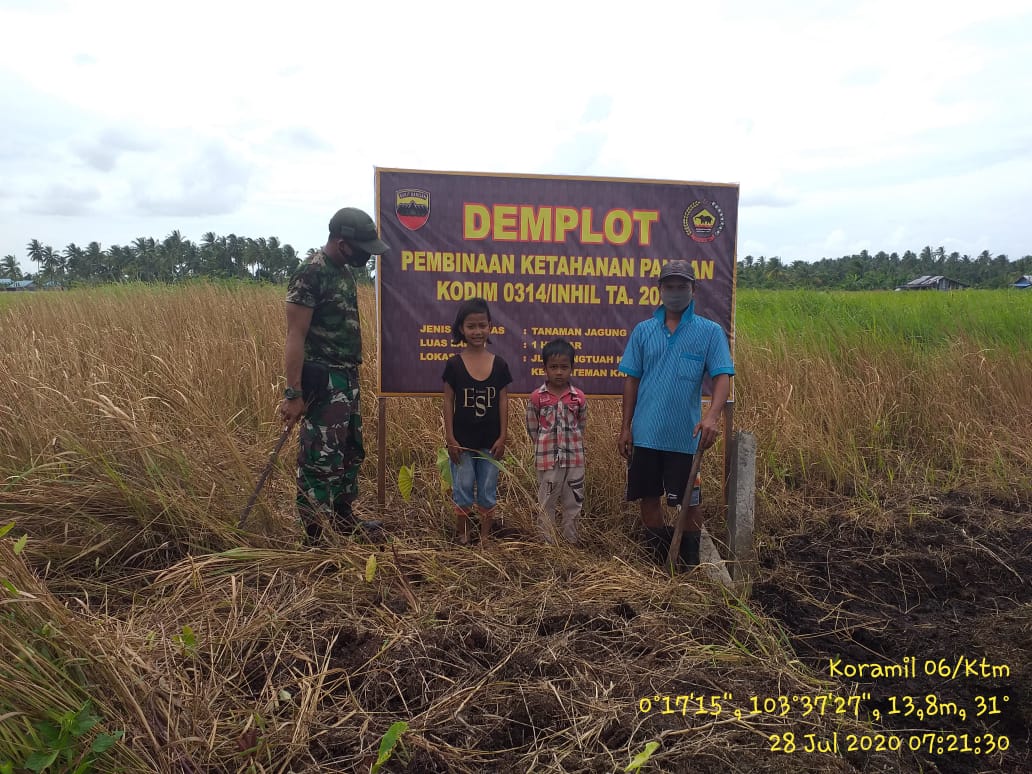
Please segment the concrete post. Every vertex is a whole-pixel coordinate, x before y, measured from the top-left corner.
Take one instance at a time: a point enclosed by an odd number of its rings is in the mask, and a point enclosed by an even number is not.
[[[727,564],[722,558],[707,529],[703,526],[700,537],[700,566],[709,576],[713,580],[719,582],[730,588],[734,585],[733,580],[727,569]]]
[[[758,569],[754,542],[756,469],[756,436],[748,431],[737,431],[734,436],[731,467],[729,479],[728,528],[733,577],[737,585],[745,585],[756,578]]]

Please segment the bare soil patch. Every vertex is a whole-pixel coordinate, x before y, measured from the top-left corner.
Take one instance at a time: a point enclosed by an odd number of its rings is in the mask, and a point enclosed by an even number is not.
[[[904,735],[926,733],[967,735],[967,746],[974,748],[975,736],[1002,735],[1009,739],[1011,749],[996,755],[957,752],[919,752],[924,772],[1031,771],[1030,740],[1032,725],[1032,515],[1025,504],[985,503],[957,494],[910,504],[889,515],[890,528],[872,529],[847,515],[799,523],[797,531],[762,549],[763,580],[752,589],[758,608],[779,622],[802,661],[839,684],[839,694],[869,692],[872,700],[862,703],[867,711],[879,710],[884,731]],[[916,676],[883,678],[830,676],[832,659],[841,659],[841,664],[904,664],[903,658],[913,656]],[[940,667],[951,671],[946,679],[937,673]]]

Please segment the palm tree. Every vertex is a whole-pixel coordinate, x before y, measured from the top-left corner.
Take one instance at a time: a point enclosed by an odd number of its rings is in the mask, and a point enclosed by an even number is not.
[[[107,255],[102,249],[100,244],[93,240],[86,248],[84,260],[87,270],[89,278],[94,280],[104,276],[107,272],[107,268],[106,263]]]
[[[107,278],[120,283],[124,282],[128,279],[127,274],[133,261],[133,256],[130,248],[117,245],[112,245],[108,251],[108,257]]]
[[[934,270],[932,249],[926,245],[922,250],[920,254],[920,260],[923,274],[929,274]]]
[[[140,281],[148,281],[154,279],[156,272],[156,243],[152,237],[140,237],[134,240],[130,249],[134,259],[136,279]]]
[[[203,234],[201,238],[200,251],[200,269],[202,273],[209,276],[216,273],[218,264],[218,236],[213,232],[210,231]]]
[[[42,260],[44,273],[51,278],[56,274],[63,274],[64,266],[64,258],[49,245],[45,245],[42,250]]]
[[[281,244],[277,237],[272,236],[267,240],[270,253],[267,267],[268,279],[274,282],[280,282],[288,278],[298,264],[299,260],[296,252],[290,244]]]
[[[778,283],[782,280],[784,275],[783,264],[779,256],[773,256],[767,260],[766,278],[768,282],[768,287],[777,287]]]
[[[14,255],[6,255],[0,263],[0,276],[14,280],[21,280],[22,274],[18,262]]]
[[[287,280],[298,266],[301,260],[296,250],[289,244],[284,244],[280,250],[280,254],[276,268],[273,273],[273,281],[278,282]]]
[[[265,238],[260,237],[256,239],[246,238],[243,250],[243,256],[242,260],[249,275],[253,272],[254,278],[261,278],[267,266],[267,258],[268,246]]]
[[[226,255],[228,259],[229,276],[240,277],[245,277],[249,276],[246,264],[245,252],[246,240],[231,233],[225,237],[225,245]]]
[[[233,257],[229,245],[228,237],[215,235],[214,232],[206,232],[202,237],[201,255],[205,275],[223,278],[228,278],[234,276]],[[235,241],[236,237],[231,235]]]
[[[179,277],[194,277],[199,276],[203,273],[202,264],[201,251],[197,245],[190,240],[185,240],[181,266],[179,268]]]
[[[66,268],[71,278],[84,280],[89,278],[89,273],[85,265],[84,256],[84,251],[73,243],[69,243],[66,247],[63,252]]]
[[[178,229],[172,231],[162,242],[158,251],[159,255],[160,273],[165,280],[174,280],[180,275],[186,252],[186,243]]]
[[[32,239],[27,246],[27,253],[30,260],[37,263],[37,276],[42,275],[44,257],[43,256],[43,245],[36,239]]]

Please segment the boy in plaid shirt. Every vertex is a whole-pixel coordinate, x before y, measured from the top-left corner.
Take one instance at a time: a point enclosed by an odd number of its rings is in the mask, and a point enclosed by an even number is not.
[[[566,541],[574,545],[580,544],[575,523],[581,511],[584,495],[584,469],[585,461],[583,435],[587,414],[586,400],[583,392],[569,383],[575,356],[574,348],[565,339],[556,339],[547,343],[542,352],[547,381],[531,394],[526,411],[527,428],[535,447],[535,465],[538,482],[538,526],[541,537],[547,543],[554,544],[555,512],[557,505],[561,504],[561,532]]]

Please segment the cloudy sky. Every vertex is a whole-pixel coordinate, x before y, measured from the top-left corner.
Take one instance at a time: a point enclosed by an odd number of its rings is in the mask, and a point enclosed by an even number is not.
[[[811,260],[868,250],[918,250],[927,244],[974,255],[984,250],[1014,258],[1032,253],[1032,0],[681,1],[361,2],[186,0],[162,4],[115,0],[0,0],[0,254],[14,254],[28,270],[25,246],[32,237],[60,249],[70,242],[128,243],[138,236],[163,237],[175,228],[196,241],[206,231],[255,237],[275,235],[302,251],[322,243],[329,214],[348,203],[373,211],[373,167],[608,176],[741,183],[739,253]]]

